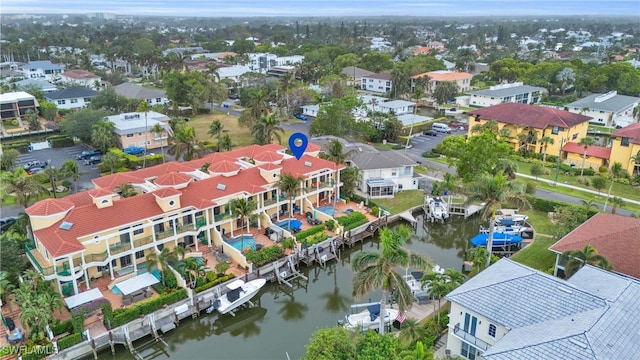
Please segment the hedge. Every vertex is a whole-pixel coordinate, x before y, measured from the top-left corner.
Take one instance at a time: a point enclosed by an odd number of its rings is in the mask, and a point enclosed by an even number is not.
[[[73,346],[82,342],[83,341],[83,337],[81,333],[75,333],[64,337],[57,341],[58,346],[59,350],[63,350]]]
[[[75,144],[72,138],[66,135],[55,135],[53,136],[47,137],[47,141],[51,142],[50,143],[53,148],[58,148],[67,147],[75,145]]]
[[[70,319],[63,322],[60,322],[50,327],[52,331],[54,336],[56,336],[66,332],[68,333],[72,333],[73,331],[73,327],[72,320]]]
[[[305,238],[325,230],[325,226],[323,225],[317,225],[310,228],[300,232],[295,235],[296,241],[300,242],[305,239]]]
[[[284,255],[284,250],[278,245],[274,245],[269,247],[264,248],[258,251],[250,250],[247,252],[245,256],[247,260],[253,263],[254,267],[259,267],[266,264],[274,261],[280,258]],[[325,226],[321,226],[323,230]]]
[[[5,151],[11,149],[15,149],[19,151],[21,153],[28,153],[29,151],[29,143],[25,141],[19,141],[15,142],[6,144],[2,144],[3,151]]]
[[[345,230],[350,230],[359,226],[369,221],[364,214],[360,212],[355,211],[345,216],[336,218],[339,224],[343,226]]]
[[[592,169],[588,168],[584,168],[584,171],[580,168],[574,167],[569,166],[571,165],[564,164],[560,164],[560,171],[564,173],[567,173],[574,176],[578,176],[582,171],[584,176],[592,176],[596,174],[596,171]]]
[[[235,276],[234,274],[227,274],[203,285],[195,288],[194,291],[195,293],[199,293],[208,289],[216,285],[227,281],[236,277]]]
[[[114,328],[123,325],[136,319],[141,315],[146,315],[158,310],[164,305],[172,304],[188,297],[186,289],[180,289],[169,293],[160,295],[159,297],[153,298],[142,302],[129,308],[116,309],[113,313],[113,318],[111,321],[111,328]]]
[[[524,195],[531,205],[533,209],[544,212],[555,212],[557,207],[565,206],[569,206],[578,207],[578,205],[575,205],[564,202],[544,199],[528,195]],[[591,217],[598,213],[598,211],[593,209],[588,209],[588,216]]]
[[[21,357],[24,360],[37,360],[42,359],[48,356],[53,354],[53,345],[50,343],[44,346],[38,345],[28,345],[25,347],[20,347]]]

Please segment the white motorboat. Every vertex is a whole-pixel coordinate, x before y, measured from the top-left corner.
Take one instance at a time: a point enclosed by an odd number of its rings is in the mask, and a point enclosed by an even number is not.
[[[442,198],[438,197],[428,197],[427,202],[430,211],[433,217],[437,220],[445,221],[449,217],[448,210],[448,205]]]
[[[520,236],[525,233],[532,230],[530,228],[522,225],[512,225],[504,226],[506,225],[500,225],[494,226],[494,233],[497,233],[509,235],[518,235]],[[482,234],[488,234],[490,230],[489,228],[485,228],[481,226],[479,233]]]
[[[364,331],[369,329],[378,330],[380,325],[380,311],[381,309],[380,304],[370,304],[364,311],[357,313],[345,316],[345,321],[344,328],[352,330],[358,329]],[[399,313],[399,309],[385,308],[385,326],[390,326],[396,319]]]
[[[495,225],[504,225],[506,226],[515,224],[520,225],[524,223],[528,218],[528,216],[524,214],[518,214],[517,210],[511,209],[500,209],[496,210],[496,214]]]
[[[246,283],[242,280],[239,279],[227,284],[227,287],[230,291],[224,295],[215,300],[212,306],[214,308],[221,314],[226,314],[233,311],[247,302],[256,295],[261,288],[266,284],[266,279],[258,279],[250,281]]]

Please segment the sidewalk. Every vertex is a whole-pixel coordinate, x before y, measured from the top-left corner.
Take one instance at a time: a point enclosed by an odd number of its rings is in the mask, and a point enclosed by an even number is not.
[[[589,193],[596,195],[606,195],[605,193],[599,192],[589,189],[572,185],[566,184],[559,182],[555,186],[560,186]],[[541,181],[552,185],[556,182],[554,181],[541,178],[537,178],[531,175],[524,174],[520,173],[516,173],[517,176],[536,180],[537,181]],[[620,198],[624,201],[628,203],[632,203],[640,206],[640,201],[638,201],[626,198]]]

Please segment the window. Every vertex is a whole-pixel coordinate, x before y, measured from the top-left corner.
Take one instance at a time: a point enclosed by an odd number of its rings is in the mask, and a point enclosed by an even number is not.
[[[490,324],[489,326],[488,333],[490,336],[495,338],[496,336],[496,326],[494,324]]]
[[[135,258],[138,259],[144,258],[145,255],[144,250],[140,250],[135,253]]]
[[[131,265],[131,257],[130,255],[126,255],[120,258],[120,264],[121,268],[126,266]]]
[[[142,136],[142,132],[138,132],[138,136]]]
[[[395,170],[393,170],[391,174],[391,176],[397,176],[397,171]]]
[[[628,147],[630,143],[631,138],[623,137],[621,139],[621,146],[623,146]]]
[[[133,235],[138,235],[144,233],[144,229],[143,229],[141,224],[139,225],[135,225],[134,228]]]
[[[578,136],[578,134],[576,133],[572,135],[572,140],[576,140]]]
[[[66,104],[66,100],[58,100],[57,103],[58,105],[62,105]]]
[[[131,138],[135,135],[133,134],[127,134],[126,136],[127,138]]]
[[[87,103],[91,102],[91,98],[87,98],[89,97],[83,99],[85,103]]]
[[[156,103],[160,103],[161,102],[161,98],[156,98],[155,101],[156,99]]]
[[[76,98],[72,99],[70,99],[70,103],[74,104],[77,103],[78,103],[78,99]]]
[[[556,126],[555,125],[552,129],[552,134],[557,135],[559,133],[560,129],[560,127]]]

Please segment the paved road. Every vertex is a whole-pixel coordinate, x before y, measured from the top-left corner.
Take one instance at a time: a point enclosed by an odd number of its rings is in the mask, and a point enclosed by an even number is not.
[[[229,108],[210,103],[205,103],[205,107],[208,109],[222,112],[226,112],[229,115],[236,116],[234,117],[239,117],[241,113],[241,111],[235,109]],[[224,102],[229,104],[234,103],[233,100],[228,100]]]

